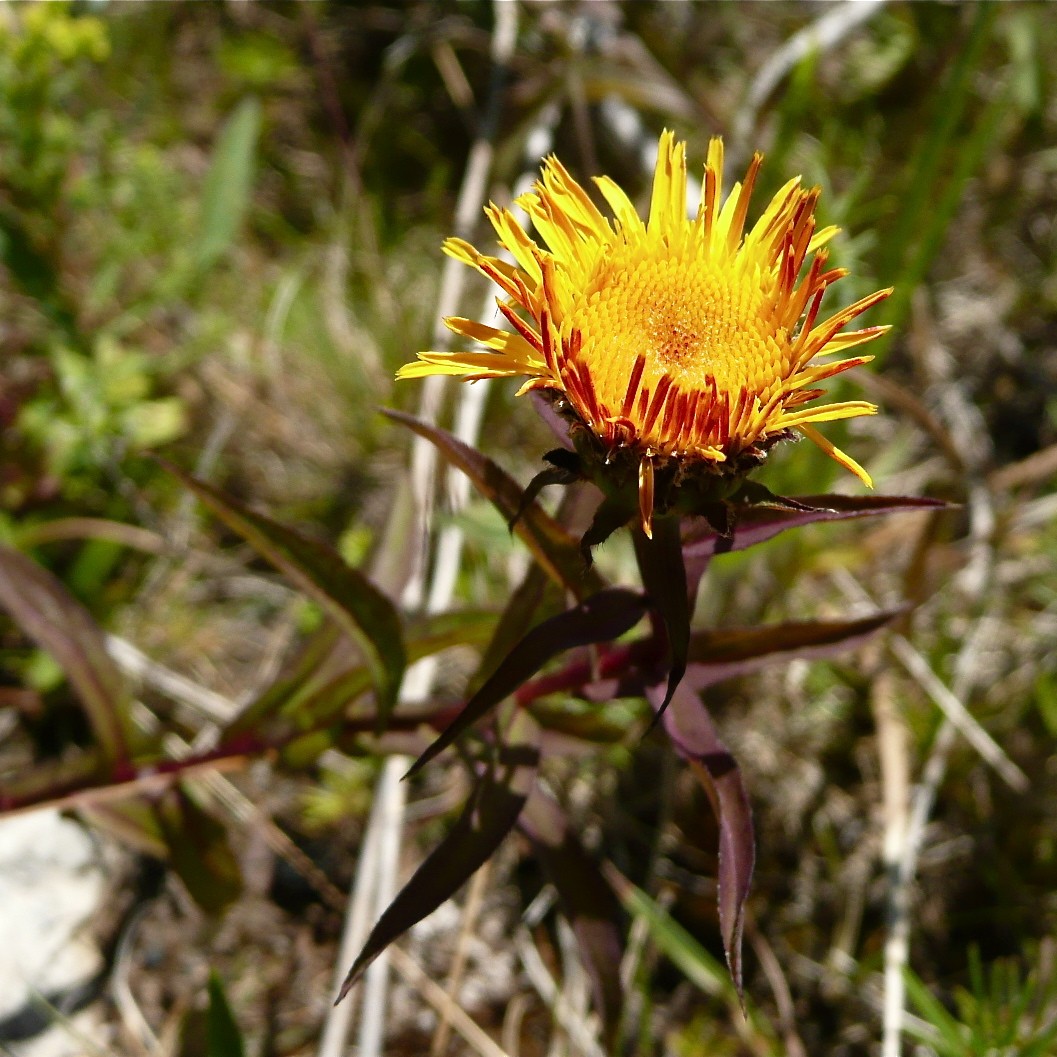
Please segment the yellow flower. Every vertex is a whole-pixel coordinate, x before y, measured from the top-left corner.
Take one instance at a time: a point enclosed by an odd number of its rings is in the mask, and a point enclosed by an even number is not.
[[[495,281],[505,296],[496,301],[510,331],[457,316],[444,320],[451,331],[482,346],[476,351],[424,352],[397,373],[401,379],[441,373],[465,378],[528,377],[518,394],[537,389],[550,391],[576,427],[590,432],[605,460],[630,456],[637,464],[638,508],[648,535],[655,505],[655,475],[665,472],[682,479],[699,471],[723,477],[742,477],[779,440],[800,432],[870,486],[867,471],[813,428],[815,423],[876,413],[875,405],[862,401],[813,404],[824,392],[817,383],[871,359],[868,355],[831,359],[883,334],[885,326],[845,332],[846,325],[892,291],[881,290],[818,322],[823,294],[845,271],[825,268],[827,243],[839,229],[815,227],[818,188],[804,190],[796,177],[779,190],[751,229],[744,233],[749,201],[762,158],[755,154],[744,180],[722,196],[723,146],[719,137],[710,142],[699,209],[691,221],[686,206],[686,148],[668,130],[661,135],[648,221],[643,223],[626,194],[607,176],[594,181],[614,216],[608,219],[555,157],[547,158],[534,189],[516,201],[533,222],[537,238],[533,240],[510,211],[491,204],[486,211],[500,242],[516,263],[483,254],[462,239],[448,239],[444,251]]]

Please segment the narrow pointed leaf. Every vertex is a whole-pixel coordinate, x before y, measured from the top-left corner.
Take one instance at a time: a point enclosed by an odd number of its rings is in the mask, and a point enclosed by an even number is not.
[[[251,201],[256,149],[261,123],[261,109],[257,100],[251,97],[242,101],[224,124],[215,146],[203,193],[201,226],[196,253],[196,263],[202,272],[212,266],[232,245],[242,224]]]
[[[445,459],[466,474],[480,493],[493,504],[508,523],[517,512],[522,496],[522,487],[493,461],[441,428],[429,425],[400,412],[385,408],[384,413],[434,444]],[[554,580],[580,598],[601,586],[601,581],[592,573],[584,571],[576,540],[534,502],[522,514],[513,529]]]
[[[722,964],[691,934],[652,898],[625,878],[613,866],[607,865],[606,875],[625,909],[632,917],[644,924],[653,943],[679,970],[688,981],[705,993],[725,1001],[735,1016],[745,1018],[739,1028],[746,1052],[774,1054],[787,1052],[779,1046],[779,1035],[774,1026],[759,1009],[739,995]]]
[[[252,510],[216,489],[166,463],[167,468],[201,499],[227,526],[240,535],[264,557],[321,605],[342,630],[364,645],[374,675],[379,708],[379,730],[394,706],[406,662],[401,621],[394,605],[362,572],[349,566],[332,547]]]
[[[469,692],[474,692],[491,676],[514,647],[530,631],[543,600],[548,582],[546,574],[540,565],[532,563],[528,568],[522,581],[511,595],[503,612],[494,627],[492,636],[482,655],[478,668],[468,685]]]
[[[185,1015],[181,1027],[178,1046],[175,1051],[175,1057],[244,1057],[245,1049],[244,1040],[229,1005],[220,980],[215,972],[211,972],[208,983],[209,1002],[206,1008],[191,1007]]]
[[[736,518],[732,538],[726,541],[704,518],[686,519],[683,545],[686,561],[706,559],[714,554],[732,550],[742,550],[768,540],[789,529],[816,522],[834,521],[891,514],[908,511],[941,510],[950,505],[940,500],[916,497],[823,495],[794,497],[791,501],[806,509],[792,509],[761,505],[735,508]]]
[[[667,633],[670,656],[670,664],[666,691],[657,715],[663,714],[686,670],[687,656],[690,634],[690,613],[686,574],[680,537],[680,523],[678,517],[666,516],[655,519],[652,539],[647,538],[641,528],[633,530],[633,542],[643,583],[652,604],[661,616]]]
[[[455,894],[466,881],[496,850],[515,825],[535,782],[539,753],[538,745],[539,731],[531,717],[522,711],[517,713],[503,744],[499,746],[494,766],[484,772],[462,814],[446,837],[423,862],[379,919],[343,983],[337,1001],[341,1001],[371,963],[385,948]]]
[[[611,640],[631,629],[645,613],[645,598],[636,592],[613,588],[599,592],[579,605],[543,622],[528,632],[466,704],[456,718],[418,759],[407,774],[414,774],[519,687],[553,657],[571,648]]]
[[[546,874],[558,893],[562,908],[572,927],[584,966],[590,976],[596,1008],[610,1036],[618,1025],[623,1006],[623,989],[619,973],[623,957],[620,903],[602,874],[598,863],[578,839],[561,808],[552,798],[537,787],[529,799],[518,825],[529,838]]]
[[[854,649],[879,630],[906,613],[907,607],[899,607],[856,620],[795,622],[744,628],[711,629],[695,632],[690,639],[688,659],[687,683],[697,690],[729,678],[746,674],[766,665],[801,658],[830,656],[843,650]]]
[[[198,905],[209,914],[218,914],[238,898],[242,890],[242,879],[238,864],[230,845],[225,827],[195,802],[183,788],[177,786],[167,792],[156,806],[158,825],[168,847],[170,864]]]
[[[103,756],[111,762],[128,760],[130,732],[128,717],[130,696],[122,674],[107,653],[104,635],[88,611],[72,596],[58,579],[22,553],[0,544],[0,602],[24,633],[56,660],[83,705]]]
[[[215,972],[211,972],[208,985],[209,1003],[206,1019],[206,1057],[243,1057],[245,1051],[244,1040],[227,999],[221,980]]]
[[[712,802],[719,826],[718,905],[720,928],[729,970],[740,997],[742,991],[742,966],[741,953],[745,903],[750,889],[755,857],[754,831],[749,800],[738,765],[719,735],[704,704],[694,692],[684,686],[677,689],[661,720],[678,753],[693,766]],[[647,689],[647,697],[652,708],[660,715],[664,695],[660,684]]]
[[[615,868],[610,866],[607,872],[626,911],[635,918],[644,920],[654,944],[680,971],[689,982],[708,995],[727,998],[736,1006],[737,996],[729,976],[729,971],[691,934],[671,917],[670,913],[642,890],[618,874]]]
[[[909,607],[903,606],[855,620],[795,622],[754,627],[700,630],[691,634],[685,684],[698,691],[727,679],[747,674],[769,664],[782,663],[795,658],[823,658],[856,648],[879,630],[905,614]],[[597,680],[590,668],[570,669],[563,685],[567,691],[591,701],[602,701],[625,697],[643,696],[655,663],[656,648],[650,640],[640,639],[608,652],[602,659]]]

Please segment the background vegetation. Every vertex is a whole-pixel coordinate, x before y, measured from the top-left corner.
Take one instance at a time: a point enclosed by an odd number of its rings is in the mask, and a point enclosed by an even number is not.
[[[698,608],[716,626],[844,615],[867,600],[918,607],[891,637],[833,661],[797,661],[710,689],[708,703],[747,776],[760,846],[746,938],[746,1020],[723,977],[715,907],[715,828],[706,799],[635,710],[607,713],[611,744],[558,762],[549,776],[582,831],[644,894],[625,908],[634,958],[627,1054],[878,1054],[888,922],[910,922],[909,1031],[924,1054],[1050,1054],[1057,1020],[1057,573],[1057,92],[1057,23],[1044,4],[519,3],[516,42],[499,97],[487,194],[499,201],[538,160],[540,130],[577,176],[606,171],[641,199],[648,175],[640,154],[662,126],[674,127],[701,160],[710,134],[724,133],[736,170],[756,147],[767,152],[759,201],[795,172],[823,187],[821,218],[846,230],[833,247],[846,301],[888,284],[898,292],[871,320],[896,325],[875,364],[851,381],[884,408],[843,437],[885,493],[937,496],[961,504],[957,511],[809,528],[715,563]],[[253,701],[320,625],[322,613],[194,501],[152,453],[335,545],[353,565],[392,562],[394,512],[405,490],[409,435],[373,409],[417,407],[418,386],[391,384],[394,369],[434,341],[442,240],[494,91],[492,4],[421,3],[15,5],[0,11],[0,538],[49,571],[107,633],[128,683],[127,738],[161,732],[208,750],[209,708]],[[103,988],[112,1052],[204,1052],[315,1053],[330,1003],[343,910],[370,804],[381,746],[358,732],[244,766],[198,800],[161,794],[152,825],[94,801],[82,814],[132,848],[113,869],[114,904],[96,926],[147,1030]],[[508,843],[482,882],[411,935],[406,950],[440,982],[457,948],[466,962],[455,1003],[511,1054],[592,1053],[585,987],[537,870]],[[21,797],[26,774],[59,776],[92,737],[75,681],[12,620],[1,627],[0,776]],[[524,570],[524,553],[488,504],[473,501],[454,518],[466,538],[455,594],[462,609],[499,611]],[[389,1053],[483,1052],[461,1032],[437,1047],[437,1000],[406,965],[389,1002]],[[499,386],[487,394],[486,451],[525,484],[549,441],[527,405]],[[439,762],[414,781],[402,866],[409,870],[446,829],[466,790],[458,763]],[[763,478],[782,495],[850,488],[822,455],[803,444],[774,456]],[[455,698],[476,662],[465,645],[442,655],[439,685]],[[844,36],[789,51],[799,32],[838,13]],[[599,556],[604,568],[630,576],[630,555],[615,543]],[[476,315],[484,288],[472,288],[462,311]]]

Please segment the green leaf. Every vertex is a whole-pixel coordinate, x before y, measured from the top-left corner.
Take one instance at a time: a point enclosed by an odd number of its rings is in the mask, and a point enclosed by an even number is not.
[[[401,620],[394,605],[365,575],[347,565],[333,548],[252,510],[209,485],[192,477],[168,463],[163,464],[200,498],[226,525],[241,536],[294,583],[319,603],[343,630],[364,645],[374,678],[378,702],[378,730],[382,730],[395,704],[406,661]]]
[[[959,1022],[928,989],[920,979],[910,970],[906,968],[904,975],[908,995],[922,1019],[934,1030],[922,1033],[912,1021],[907,1026],[908,1031],[932,1045],[942,1047],[940,1051],[947,1057],[952,1057],[966,1053],[967,1041],[963,1027]]]
[[[460,817],[446,837],[421,865],[380,918],[348,973],[336,1000],[341,1000],[381,952],[410,928],[455,894],[463,884],[495,851],[516,823],[535,782],[539,756],[539,731],[531,717],[519,710],[497,753],[495,763],[484,772]]]
[[[197,267],[201,273],[213,266],[231,247],[242,225],[250,204],[254,175],[256,150],[261,124],[261,110],[257,99],[250,97],[241,102],[225,123],[219,135],[204,186],[200,229],[196,257]]]
[[[176,786],[165,793],[156,806],[159,827],[168,848],[170,864],[196,903],[208,914],[218,914],[238,899],[242,891],[242,881],[238,863],[230,846],[225,827],[200,806],[182,786]]]
[[[212,970],[208,983],[209,1001],[206,1030],[206,1057],[244,1057],[244,1044],[242,1035],[234,1018],[221,981],[216,973]]]
[[[107,653],[104,634],[87,610],[71,596],[60,581],[20,552],[0,544],[0,603],[11,615],[23,632],[49,653],[60,666],[83,705],[104,757],[111,762],[128,760],[131,729],[128,718],[130,695],[122,675]]]
[[[58,274],[51,260],[36,248],[29,233],[18,216],[6,209],[0,209],[0,262],[19,286],[24,294],[35,300],[42,311],[63,333],[67,340],[81,351],[85,352],[85,343],[77,328],[75,310],[60,287]]]
[[[685,978],[704,993],[725,998],[733,1005],[737,1005],[737,995],[728,973],[718,959],[712,956],[704,946],[643,891],[617,873],[614,867],[606,871],[610,881],[626,911],[635,918],[644,920],[651,938],[659,950],[678,968]]]
[[[222,983],[215,971],[211,971],[208,982],[208,1005],[206,1009],[192,1008],[185,1017],[182,1026],[178,1053],[178,1057],[244,1057],[245,1044],[226,997]]]

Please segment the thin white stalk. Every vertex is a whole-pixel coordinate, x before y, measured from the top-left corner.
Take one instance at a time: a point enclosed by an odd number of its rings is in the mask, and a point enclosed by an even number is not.
[[[774,91],[802,60],[813,53],[822,53],[835,47],[881,10],[888,0],[845,0],[826,8],[822,14],[792,36],[770,56],[754,77],[744,104],[733,121],[731,138],[737,151],[746,153],[761,108]]]
[[[193,709],[210,722],[223,724],[232,718],[238,710],[238,703],[208,689],[153,660],[126,639],[113,635],[106,635],[106,651],[122,671],[142,681],[177,702]]]
[[[386,760],[376,790],[376,796],[381,806],[378,818],[378,850],[373,911],[374,920],[380,918],[397,891],[399,855],[402,839],[404,809],[406,802],[406,785],[401,781],[409,763],[403,756],[392,756]],[[385,1017],[388,1004],[389,959],[384,951],[367,972],[364,983],[363,1010],[358,1041],[360,1055],[381,1054],[385,1027]]]
[[[336,994],[344,979],[348,967],[361,949],[371,922],[374,876],[377,871],[376,862],[381,835],[380,816],[386,808],[383,799],[377,796],[374,801],[360,850],[360,856],[348,906],[334,974],[333,990]],[[332,1007],[325,1021],[318,1051],[318,1057],[342,1057],[356,1007],[351,994],[349,999]]]
[[[336,978],[342,980],[345,968],[366,939],[369,921],[351,920],[361,906],[371,907],[376,918],[394,897],[406,798],[400,778],[411,762],[405,757],[391,757],[386,763],[374,794],[379,812],[372,814],[364,846],[378,849],[370,864],[357,873],[346,930],[351,955],[343,949]],[[491,55],[495,74],[485,120],[471,151],[456,207],[455,228],[460,235],[470,232],[483,204],[493,158],[502,76],[512,56],[517,36],[517,3],[495,0]],[[430,578],[426,568],[426,551],[421,550],[402,598],[404,606],[417,609],[426,598],[431,612],[446,608],[453,594],[462,543],[448,544]],[[388,955],[385,951],[368,969],[362,990],[363,1010],[358,1041],[358,1057],[381,1057],[388,997]],[[423,540],[428,540],[437,461],[435,448],[427,441],[416,437],[411,448],[411,484]],[[443,271],[437,309],[438,328],[435,337],[439,348],[448,338],[439,321],[458,311],[467,269],[449,258]],[[358,995],[354,993],[330,1013],[318,1057],[341,1057]],[[428,658],[408,670],[401,690],[401,702],[420,700],[429,692],[435,665]],[[446,380],[439,375],[426,378],[420,398],[419,417],[430,424],[436,423],[443,401]],[[479,414],[468,420],[479,425]],[[463,438],[472,443],[476,435]]]

